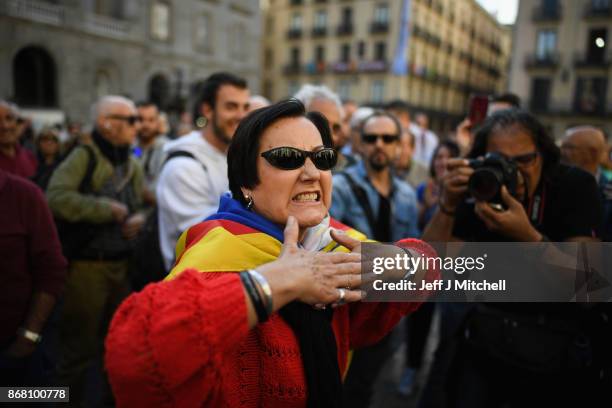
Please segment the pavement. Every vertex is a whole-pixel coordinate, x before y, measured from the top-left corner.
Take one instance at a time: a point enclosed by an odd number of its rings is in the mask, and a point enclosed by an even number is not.
[[[419,393],[423,386],[439,339],[439,314],[436,310],[434,314],[432,325],[425,349],[425,353],[422,370],[419,374],[417,378],[415,390],[411,396],[407,397],[402,396],[396,391],[400,376],[404,367],[405,350],[404,337],[404,325],[401,321],[393,332],[392,346],[396,351],[382,369],[375,386],[375,393],[370,408],[416,408],[418,403]]]

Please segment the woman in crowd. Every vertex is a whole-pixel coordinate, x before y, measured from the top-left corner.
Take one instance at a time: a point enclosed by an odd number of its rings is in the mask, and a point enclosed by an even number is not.
[[[55,169],[61,161],[60,143],[58,131],[52,128],[43,128],[40,132],[36,140],[36,151],[39,165],[33,180],[42,190],[46,190],[49,181]]]
[[[437,207],[439,198],[441,183],[446,172],[446,164],[448,159],[458,157],[460,153],[458,145],[452,141],[448,140],[440,143],[435,149],[430,163],[429,172],[430,177],[428,181],[421,184],[417,187],[417,198],[420,206],[419,211],[419,228],[423,230],[433,215]]]
[[[361,303],[360,242],[364,236],[328,217],[332,190],[331,171],[337,159],[327,121],[318,113],[306,113],[300,101],[288,100],[254,112],[240,123],[228,152],[228,171],[231,194],[221,198],[218,213],[186,231],[177,244],[177,262],[167,281],[150,285],[124,302],[114,317],[106,343],[106,365],[118,406],[154,406],[341,407],[341,378],[348,365],[349,350],[374,343],[390,331],[400,318],[416,308],[416,303]],[[412,240],[408,252],[430,255],[434,252],[422,241]]]

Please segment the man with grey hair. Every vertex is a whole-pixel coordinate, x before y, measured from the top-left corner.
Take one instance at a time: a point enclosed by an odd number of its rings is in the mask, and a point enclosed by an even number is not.
[[[261,95],[251,95],[249,99],[249,109],[248,111],[249,113],[255,110],[265,107],[269,106],[271,104],[269,100],[263,96]]]
[[[341,149],[348,142],[349,135],[344,132],[343,127],[343,122],[345,114],[340,98],[326,86],[306,84],[293,96],[303,103],[307,111],[316,111],[322,114],[328,120],[332,135],[334,149],[338,151],[338,161],[333,170],[335,172],[341,171],[345,168],[355,163],[355,161],[352,157],[342,154]]]
[[[57,169],[51,179],[47,191],[48,202],[58,222],[64,253],[69,260],[69,274],[60,323],[60,360],[58,372],[61,385],[70,386],[71,401],[77,405],[85,399],[85,381],[88,370],[94,362],[101,361],[104,337],[113,312],[129,291],[127,271],[134,240],[143,224],[145,219],[142,209],[143,172],[135,157],[131,155],[131,148],[139,128],[140,120],[133,102],[121,96],[105,96],[98,101],[92,110],[95,126],[92,132],[91,143],[77,146]]]
[[[0,169],[12,174],[26,178],[30,178],[35,175],[38,166],[37,161],[33,153],[26,149],[22,148],[19,142],[19,135],[17,123],[19,114],[16,106],[4,100],[0,100]]]

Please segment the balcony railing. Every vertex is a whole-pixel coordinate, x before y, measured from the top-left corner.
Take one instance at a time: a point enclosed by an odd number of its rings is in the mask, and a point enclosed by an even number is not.
[[[305,72],[308,74],[321,74],[325,72],[326,70],[326,65],[325,61],[314,61],[307,64],[306,63]]]
[[[387,33],[389,30],[389,23],[387,22],[372,22],[370,26],[370,33],[372,34]]]
[[[311,33],[312,37],[315,38],[325,37],[327,34],[327,28],[325,27],[313,27]]]
[[[533,8],[532,20],[535,22],[552,22],[559,21],[562,17],[562,9],[560,5],[558,5],[555,7],[542,7],[541,5]]]
[[[352,73],[356,71],[356,64],[352,61],[345,62],[343,61],[339,61],[341,62],[330,63],[329,68],[332,72],[341,74],[344,73]]]
[[[338,36],[351,35],[353,34],[353,24],[349,22],[345,22],[340,24],[337,28],[336,33]]]
[[[122,39],[126,37],[128,33],[128,26],[127,22],[101,15],[93,14],[87,14],[84,19],[85,27],[90,32],[110,37]]]
[[[585,5],[584,18],[607,18],[612,17],[612,5],[608,4],[609,5],[596,6],[591,0]]]
[[[527,55],[525,62],[525,68],[529,69],[532,68],[558,68],[560,61],[560,57],[558,52],[552,52],[542,55],[535,54]]]
[[[302,65],[296,62],[292,62],[284,67],[283,72],[287,75],[293,75],[300,74],[302,71]]]
[[[289,28],[287,32],[287,38],[290,39],[300,39],[302,36],[302,30],[297,28]]]
[[[51,4],[39,1],[17,0],[8,0],[0,2],[0,14],[6,14],[10,16],[22,18],[33,21],[55,25],[62,25],[65,18],[65,12],[64,7]]]
[[[599,56],[584,54],[576,54],[574,58],[574,66],[577,68],[596,68],[607,69],[611,66],[612,59],[610,55],[606,54]]]
[[[378,73],[387,72],[389,68],[388,62],[384,60],[375,60],[371,61],[361,61],[357,66],[357,71],[364,73]]]

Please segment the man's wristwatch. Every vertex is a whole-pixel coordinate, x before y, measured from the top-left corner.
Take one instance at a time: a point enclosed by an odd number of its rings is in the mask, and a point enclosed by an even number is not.
[[[42,335],[24,328],[19,328],[17,332],[18,335],[26,339],[31,341],[36,344],[40,343],[42,340]]]

